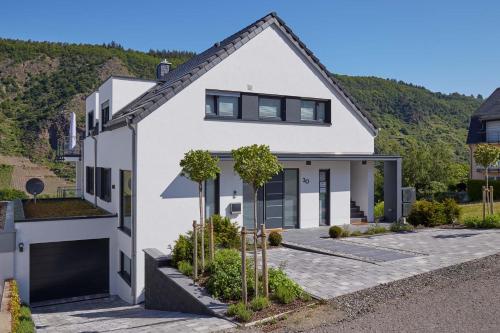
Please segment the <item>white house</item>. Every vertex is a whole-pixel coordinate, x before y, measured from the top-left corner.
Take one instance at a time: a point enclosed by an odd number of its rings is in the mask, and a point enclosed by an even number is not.
[[[79,181],[85,199],[117,216],[110,222],[87,222],[78,227],[72,227],[71,237],[61,237],[60,241],[109,238],[109,291],[132,303],[143,300],[144,278],[144,248],[156,248],[168,252],[177,236],[189,230],[193,220],[199,219],[197,186],[181,175],[180,161],[189,149],[207,149],[220,158],[221,173],[217,179],[205,184],[205,203],[207,215],[218,213],[244,225],[252,226],[252,197],[248,188],[233,170],[230,150],[246,145],[266,143],[284,165],[284,172],[274,177],[259,194],[259,219],[270,228],[305,228],[374,220],[374,162],[384,162],[386,220],[397,220],[401,215],[401,159],[396,156],[374,155],[374,141],[378,130],[369,118],[355,103],[314,55],[275,13],[271,13],[209,48],[172,71],[166,61],[157,67],[158,81],[152,81],[126,77],[111,77],[86,99],[86,136],[83,140],[81,154],[71,157],[78,163]],[[21,270],[22,292],[24,299],[29,301],[29,269]],[[50,241],[55,242],[64,232],[54,231]],[[78,228],[90,228],[92,232],[82,231]],[[102,237],[95,233],[102,229]],[[84,236],[74,235],[77,230]],[[29,265],[25,258],[22,265]]]

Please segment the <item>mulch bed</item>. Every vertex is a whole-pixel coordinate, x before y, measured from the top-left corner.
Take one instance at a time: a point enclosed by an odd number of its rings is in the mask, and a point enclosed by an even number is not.
[[[277,303],[271,300],[269,307],[266,308],[260,311],[254,312],[250,321],[250,322],[257,321],[271,317],[288,312],[297,310],[313,303],[315,300],[307,301],[303,301],[298,299],[291,303],[285,304]]]

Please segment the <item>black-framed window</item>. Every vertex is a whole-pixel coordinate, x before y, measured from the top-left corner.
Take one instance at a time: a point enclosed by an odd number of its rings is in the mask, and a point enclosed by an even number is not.
[[[86,169],[86,192],[89,194],[93,195],[94,193],[94,168],[89,166],[87,166]]]
[[[87,115],[88,131],[89,136],[94,128],[94,112],[92,109]]]
[[[282,120],[283,109],[283,99],[278,97],[259,96],[258,104],[258,108],[259,118],[265,120],[267,119],[272,120]]]
[[[219,174],[215,179],[211,180],[205,181],[205,188],[204,186],[205,192],[205,217],[209,219],[212,215],[220,213],[220,198],[219,194],[220,192],[219,187],[220,185]]]
[[[301,106],[300,113],[301,121],[312,121],[325,122],[326,118],[326,104],[324,101],[306,100],[301,100]]]
[[[132,266],[131,259],[126,255],[122,252],[120,250],[120,267],[119,274],[125,282],[129,285],[131,285],[131,279],[132,275],[131,266]]]
[[[111,202],[111,168],[106,168],[98,167],[96,170],[96,195],[101,199],[108,202]]]
[[[132,210],[132,175],[131,171],[127,170],[120,170],[120,229],[126,233],[130,235],[131,230]]]
[[[101,104],[101,121],[103,127],[110,119],[110,114],[109,101],[105,101],[105,102]]]
[[[229,118],[239,118],[240,112],[240,94],[236,93],[211,92],[207,92],[206,97],[205,108],[205,112],[206,116],[220,117]]]

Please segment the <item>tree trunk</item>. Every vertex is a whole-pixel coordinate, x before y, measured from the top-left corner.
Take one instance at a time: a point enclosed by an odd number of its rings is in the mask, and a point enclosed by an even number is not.
[[[203,186],[202,182],[199,182],[199,200],[200,218],[201,238],[201,270],[203,273],[205,266],[205,259],[204,238],[204,219],[203,198]]]
[[[255,297],[259,296],[258,295],[258,267],[257,246],[257,205],[258,193],[258,189],[254,184],[254,228],[253,232],[254,248],[254,279]]]
[[[488,188],[489,188],[488,173],[488,167],[486,167],[485,170],[486,186]]]

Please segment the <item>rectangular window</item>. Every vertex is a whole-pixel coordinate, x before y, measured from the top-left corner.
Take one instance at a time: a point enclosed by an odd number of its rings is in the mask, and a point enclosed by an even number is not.
[[[259,119],[277,119],[282,120],[282,98],[259,97]]]
[[[215,179],[211,180],[205,181],[205,217],[208,218],[215,214],[219,214],[219,174]]]
[[[207,92],[206,96],[205,111],[206,116],[215,116],[231,118],[239,118],[240,110],[240,93],[222,92]]]
[[[132,208],[132,176],[131,171],[125,170],[121,170],[120,173],[120,229],[130,235],[131,230]]]
[[[131,259],[122,252],[120,250],[120,269],[119,274],[125,282],[129,285],[131,285],[131,278],[132,274],[131,267]]]
[[[320,208],[319,206],[320,214],[320,220],[319,222],[320,226],[325,226],[330,224],[330,170],[319,170],[319,196]]]
[[[89,194],[93,195],[94,193],[94,168],[92,167],[87,166],[86,169],[86,192]]]
[[[106,168],[98,167],[96,170],[96,195],[101,199],[108,202],[111,202],[111,168]]]
[[[101,121],[103,126],[109,121],[110,117],[109,101],[105,101],[101,106]]]
[[[325,109],[326,109],[325,105],[326,103],[321,101],[305,100],[301,100],[301,121],[312,121],[325,122],[326,117],[325,114],[326,114]]]
[[[88,130],[88,135],[91,135],[91,133],[94,128],[94,111],[90,111],[87,116]]]

